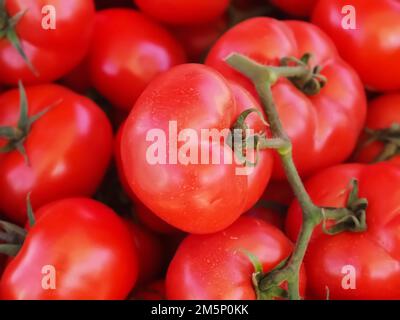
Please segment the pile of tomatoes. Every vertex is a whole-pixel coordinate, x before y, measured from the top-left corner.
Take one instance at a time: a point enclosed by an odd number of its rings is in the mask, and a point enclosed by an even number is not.
[[[298,79],[281,78],[272,85],[272,98],[284,130],[292,143],[294,163],[312,201],[322,208],[345,208],[351,197],[351,182],[357,181],[358,197],[368,200],[368,207],[364,207],[367,229],[362,232],[345,231],[334,235],[326,233],[325,221],[314,230],[300,271],[299,288],[303,299],[400,299],[400,0],[332,0],[98,0],[38,1],[0,0],[0,299],[250,299],[265,298],[254,280],[257,274],[267,275],[285,265],[296,246],[303,219],[301,207],[289,184],[278,152],[267,148],[246,150],[246,161],[223,161],[226,155],[237,160],[236,150],[223,139],[214,140],[201,134],[203,129],[232,132],[242,115],[252,109],[244,121],[245,127],[268,138],[275,138],[264,110],[264,101],[250,80],[232,68],[225,60],[235,52],[263,65],[277,67],[286,58],[307,65],[325,80],[319,91],[314,92]],[[205,151],[214,161],[200,163],[189,160],[188,156]],[[274,298],[286,298],[287,283],[282,282]],[[154,149],[154,143],[161,139],[166,149]],[[171,134],[171,123],[175,123],[178,136]],[[167,133],[165,139],[155,133],[154,129]],[[178,155],[170,151],[178,146]]]

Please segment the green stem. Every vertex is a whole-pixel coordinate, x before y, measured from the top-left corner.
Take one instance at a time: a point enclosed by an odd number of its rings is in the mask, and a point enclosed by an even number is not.
[[[279,154],[288,180],[300,204],[303,214],[303,222],[301,230],[293,252],[287,264],[283,269],[277,270],[269,274],[261,280],[259,285],[261,290],[266,290],[278,286],[284,281],[288,281],[288,295],[290,299],[300,299],[299,290],[299,276],[301,264],[304,258],[307,247],[314,229],[322,220],[322,209],[314,205],[305,188],[293,160],[292,149],[292,144],[281,122],[273,99],[271,87],[277,81],[279,77],[293,77],[300,78],[309,76],[310,72],[308,66],[285,67],[271,67],[262,65],[244,56],[237,54],[232,54],[226,60],[229,65],[252,80],[259,96],[268,119],[274,140],[280,141],[281,145],[277,150]]]

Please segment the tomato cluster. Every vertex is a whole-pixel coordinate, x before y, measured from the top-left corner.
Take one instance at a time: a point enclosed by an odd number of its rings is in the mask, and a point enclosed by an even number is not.
[[[130,0],[108,1],[95,0],[41,1],[0,0],[0,217],[0,299],[153,299],[284,299],[296,297],[308,299],[400,299],[400,76],[400,4],[398,0],[369,1],[363,0]]]

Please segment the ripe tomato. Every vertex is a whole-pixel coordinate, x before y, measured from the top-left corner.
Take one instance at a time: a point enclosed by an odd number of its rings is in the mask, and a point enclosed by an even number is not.
[[[168,299],[221,300],[253,300],[257,298],[252,282],[252,275],[255,271],[250,259],[246,254],[250,253],[259,259],[265,273],[270,272],[289,256],[292,250],[292,244],[286,236],[277,228],[258,219],[249,217],[242,217],[224,231],[208,235],[190,235],[182,242],[169,267],[166,279],[166,291]],[[301,279],[301,292],[304,293],[305,287],[305,278],[303,273]]]
[[[190,61],[195,62],[201,62],[205,56],[208,50],[212,45],[219,37],[228,27],[228,20],[227,16],[222,16],[218,20],[204,24],[187,26],[175,26],[170,28],[171,32],[176,38],[183,46],[187,54]]]
[[[165,280],[159,280],[151,283],[145,286],[140,288],[134,292],[133,296],[131,300],[166,300],[165,293]]]
[[[26,90],[29,116],[36,115],[51,106],[47,112],[33,124],[23,142],[29,162],[16,150],[0,154],[0,210],[11,220],[20,223],[26,222],[26,196],[30,191],[32,204],[35,209],[51,201],[72,196],[90,196],[95,192],[103,177],[112,154],[112,130],[107,118],[100,108],[90,100],[58,85],[49,84],[29,87]],[[20,116],[20,100],[19,93],[17,89],[0,94],[0,126],[15,126]],[[6,143],[5,139],[0,139],[0,146],[4,147]]]
[[[301,175],[308,175],[319,169],[342,162],[350,155],[353,150],[364,123],[366,115],[366,97],[360,80],[356,73],[339,56],[334,45],[327,36],[316,27],[306,22],[290,21],[285,22],[263,17],[250,19],[236,26],[223,35],[212,48],[207,59],[206,64],[218,70],[226,77],[254,91],[254,87],[249,80],[234,70],[223,60],[233,52],[240,53],[266,65],[277,65],[282,58],[290,56],[299,58],[304,54],[309,52],[313,54],[310,65],[323,67],[322,73],[328,80],[327,84],[321,89],[320,93],[313,96],[308,96],[295,87],[289,80],[282,79],[274,85],[272,89],[277,108],[284,127],[292,141],[294,160]],[[275,163],[274,178],[284,179],[284,175],[279,158]]]
[[[90,75],[93,86],[116,107],[129,111],[133,106],[136,100],[150,81],[157,75],[169,69],[173,66],[185,62],[184,52],[178,42],[163,28],[142,14],[130,9],[107,9],[97,13],[94,35],[89,56],[89,63]]]
[[[168,223],[184,231],[195,233],[208,233],[222,230],[234,222],[254,200],[249,197],[249,193],[260,189],[261,184],[265,189],[265,177],[269,179],[270,168],[267,162],[263,168],[253,170],[253,174],[257,170],[263,171],[259,180],[254,175],[254,181],[250,181],[251,172],[245,170],[250,176],[238,174],[237,165],[231,148],[221,141],[236,120],[237,114],[235,95],[223,77],[212,69],[202,65],[188,64],[176,67],[157,78],[148,86],[137,102],[128,118],[123,131],[121,152],[124,172],[130,186],[138,198],[152,211]],[[207,136],[209,132],[203,133],[201,129],[217,131],[217,139]],[[182,139],[182,134],[189,131],[193,137]],[[249,101],[250,97],[241,92],[236,94]],[[210,161],[205,161],[201,154],[208,154]],[[233,161],[225,161],[224,157],[230,157]]]
[[[144,228],[137,225],[131,222],[127,222],[133,241],[135,245],[138,259],[139,271],[137,282],[140,284],[148,283],[149,281],[153,280],[159,276],[162,270],[164,264],[164,260],[163,247],[159,238]]]
[[[87,52],[92,32],[95,13],[93,0],[72,0],[68,1],[48,0],[44,1],[30,0],[23,1],[19,0],[6,0],[5,5],[6,13],[10,18],[20,12],[27,11],[18,23],[15,29],[27,58],[39,74],[34,74],[17,50],[7,38],[0,38],[0,83],[15,85],[20,79],[26,84],[49,82],[57,79],[69,72],[81,61]],[[42,14],[42,9],[48,5],[53,6],[55,10],[55,29],[46,29],[42,27],[42,23],[48,23],[47,15],[48,11]]]
[[[307,17],[311,15],[312,11],[316,4],[318,0],[271,0],[272,3],[282,10],[294,16],[301,17]]]
[[[388,154],[389,158],[382,160],[387,160],[396,165],[400,165],[399,146],[398,135],[400,131],[396,126],[400,126],[400,94],[388,94],[379,97],[370,102],[368,110],[366,128],[374,131],[378,135],[376,140],[370,143],[366,142],[373,136],[370,134],[364,134],[360,142],[360,148],[356,153],[355,159],[357,162],[370,163],[380,158],[378,157],[384,154],[385,147],[393,149]],[[393,144],[389,146],[393,138]],[[393,132],[389,132],[388,129],[393,130]]]
[[[400,220],[399,204],[400,194],[400,171],[397,167],[386,164],[370,166],[358,164],[346,164],[327,169],[314,176],[306,183],[306,187],[312,199],[316,205],[324,207],[346,207],[350,188],[349,183],[354,177],[359,183],[359,197],[367,199],[369,204],[366,213],[367,231],[359,233],[345,232],[333,236],[324,234],[320,226],[315,230],[305,258],[305,263],[308,279],[308,286],[311,296],[316,298],[325,299],[328,287],[331,299],[400,299],[400,240],[399,236]],[[302,220],[302,215],[298,202],[294,201],[288,213],[286,224],[287,233],[291,239],[296,239]],[[354,287],[348,287],[351,278],[346,278],[346,274],[354,279]]]
[[[133,0],[141,10],[148,15],[151,16],[160,21],[172,24],[179,24],[187,25],[205,23],[215,20],[223,14],[228,7],[230,0],[152,0]]]
[[[138,267],[137,262],[136,250],[126,225],[112,210],[100,203],[93,200],[82,198],[73,198],[55,202],[45,206],[38,210],[39,218],[30,230],[17,256],[10,261],[3,274],[0,283],[0,299],[30,299],[34,300],[51,299],[124,299],[132,288],[136,280]],[[49,289],[46,285],[54,285],[55,289]]]
[[[321,0],[316,6],[313,14],[312,21],[328,33],[335,42],[342,57],[354,67],[361,77],[365,85],[371,89],[381,91],[387,91],[400,89],[400,78],[397,76],[400,71],[400,3],[396,0],[369,1],[361,0],[348,1],[344,0]],[[346,25],[349,12],[342,13],[343,7],[350,5],[354,8],[355,29],[344,28],[343,25]]]

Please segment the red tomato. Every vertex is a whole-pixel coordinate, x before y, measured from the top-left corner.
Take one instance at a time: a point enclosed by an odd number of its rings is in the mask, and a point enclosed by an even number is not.
[[[194,62],[201,62],[208,50],[212,45],[219,37],[228,27],[228,20],[225,15],[214,22],[204,24],[187,26],[179,26],[171,27],[170,29],[173,34],[177,39],[183,46],[190,60]]]
[[[127,227],[121,219],[109,208],[93,200],[82,198],[74,198],[58,201],[41,208],[38,212],[40,218],[30,230],[17,256],[7,265],[0,282],[0,299],[30,299],[34,300],[51,299],[124,299],[132,288],[137,276],[137,260],[136,251]],[[55,289],[42,288],[46,285],[55,285]],[[51,278],[53,271],[56,277]]]
[[[150,232],[142,227],[140,227],[131,222],[128,222],[128,226],[131,232],[131,236],[133,237],[133,241],[136,247],[137,254],[139,267],[139,271],[137,283],[143,284],[155,279],[161,272],[163,267],[164,261],[163,247],[161,243],[160,239]]]
[[[23,156],[16,150],[0,155],[0,209],[11,220],[20,223],[26,222],[26,196],[30,191],[32,204],[35,209],[51,201],[73,196],[90,196],[95,192],[105,173],[112,153],[112,130],[107,118],[100,108],[90,100],[58,85],[49,84],[30,87],[26,88],[29,116],[35,115],[52,105],[51,109],[33,124],[23,143],[30,163],[28,165]],[[3,93],[0,97],[0,126],[15,126],[20,116],[20,104],[19,91],[15,89]],[[4,146],[6,141],[0,138],[0,146]]]
[[[95,88],[116,107],[129,111],[133,106],[136,100],[150,81],[157,75],[169,69],[174,66],[185,62],[184,52],[178,42],[163,28],[140,13],[129,9],[110,9],[97,12],[94,36],[91,46],[91,52],[89,58],[89,64],[91,80]]]
[[[388,94],[377,98],[370,102],[368,110],[366,128],[380,131],[391,128],[394,125],[400,125],[400,94]],[[355,160],[358,162],[370,163],[376,160],[383,152],[386,144],[387,145],[390,139],[394,138],[394,139],[398,138],[399,129],[393,131],[393,134],[388,133],[381,137],[371,143],[366,144],[367,140],[372,136],[369,134],[364,134],[360,142],[361,149],[356,152]],[[396,154],[387,160],[396,165],[400,165],[400,159],[398,147],[392,151]]]
[[[145,13],[155,18],[160,21],[172,24],[180,24],[187,25],[211,22],[222,15],[228,7],[229,3],[229,0],[134,0],[138,7]]]
[[[144,287],[138,289],[134,294],[132,300],[166,300],[165,295],[165,281],[163,280],[159,280],[149,284]]]
[[[315,230],[305,258],[305,263],[308,279],[308,286],[311,296],[322,299],[326,298],[326,288],[329,289],[331,299],[400,299],[400,239],[398,235],[400,228],[400,171],[397,167],[386,164],[370,166],[358,164],[346,164],[327,169],[314,176],[306,183],[306,187],[315,204],[324,207],[345,207],[350,190],[349,183],[354,177],[359,183],[359,197],[367,199],[369,204],[366,213],[367,231],[359,233],[345,232],[333,236],[324,234],[320,226]],[[296,200],[289,210],[286,225],[287,233],[291,239],[296,239],[302,220],[302,212]],[[346,280],[345,275],[354,276],[354,287],[346,287],[350,278]]]
[[[321,0],[317,5],[313,14],[312,21],[328,33],[335,42],[342,57],[354,67],[361,77],[365,85],[369,88],[374,90],[383,91],[395,90],[400,89],[400,78],[397,76],[400,72],[400,4],[398,0],[387,0],[375,1],[355,0],[351,1],[343,0]],[[343,11],[343,8],[349,5],[354,8],[355,29],[344,28],[343,24],[349,23],[347,19],[350,11]]]
[[[218,139],[211,139],[201,133],[202,129],[214,130],[223,137],[236,120],[237,113],[235,97],[225,79],[211,68],[202,65],[188,64],[176,67],[154,80],[146,89],[137,102],[126,122],[122,138],[122,162],[126,178],[137,197],[152,211],[168,223],[184,231],[194,233],[207,233],[219,231],[230,225],[238,218],[248,205],[250,190],[254,190],[265,184],[264,180],[249,182],[247,176],[238,174],[238,168],[231,148]],[[189,132],[193,136],[183,142],[182,135]],[[204,161],[201,153],[209,155],[209,161]],[[223,156],[233,159],[230,163]],[[262,173],[262,179],[269,175]],[[177,158],[175,162],[174,158],[175,151]]]
[[[294,160],[301,175],[308,175],[319,169],[342,162],[350,155],[353,150],[364,123],[366,114],[366,97],[361,83],[356,73],[339,56],[334,45],[327,36],[316,27],[306,22],[290,21],[285,22],[263,17],[248,20],[231,29],[221,37],[211,50],[206,62],[210,66],[218,70],[226,77],[233,80],[254,91],[254,87],[249,80],[234,70],[223,60],[234,51],[250,57],[263,64],[272,65],[278,64],[281,58],[291,56],[299,58],[304,54],[309,52],[313,54],[311,61],[312,66],[318,65],[323,67],[322,74],[327,77],[328,81],[318,95],[308,96],[301,92],[288,80],[282,79],[273,86],[272,90],[277,109],[284,127],[293,143]],[[284,175],[279,158],[275,163],[274,178],[284,179]]]
[[[252,300],[257,297],[252,282],[252,274],[256,271],[245,251],[257,257],[263,268],[264,273],[270,272],[289,256],[292,250],[292,244],[280,230],[273,226],[255,218],[243,217],[225,230],[211,235],[190,235],[181,244],[169,267],[166,280],[166,291],[168,299],[203,300]],[[301,279],[301,292],[304,293],[305,288],[304,273]]]
[[[20,79],[26,84],[31,83],[41,83],[56,80],[70,71],[82,60],[86,53],[89,45],[93,27],[94,17],[94,2],[90,0],[83,1],[79,0],[60,1],[56,0],[6,0],[6,12],[11,17],[26,10],[25,14],[16,26],[16,31],[27,58],[38,72],[37,77],[31,70],[26,62],[7,38],[0,39],[0,83],[16,85]],[[55,29],[46,29],[42,27],[42,23],[48,23],[48,10],[41,11],[48,5],[53,6],[55,10]]]
[[[311,15],[312,11],[316,4],[318,0],[271,0],[272,3],[282,10],[294,16],[303,17],[307,17]]]

